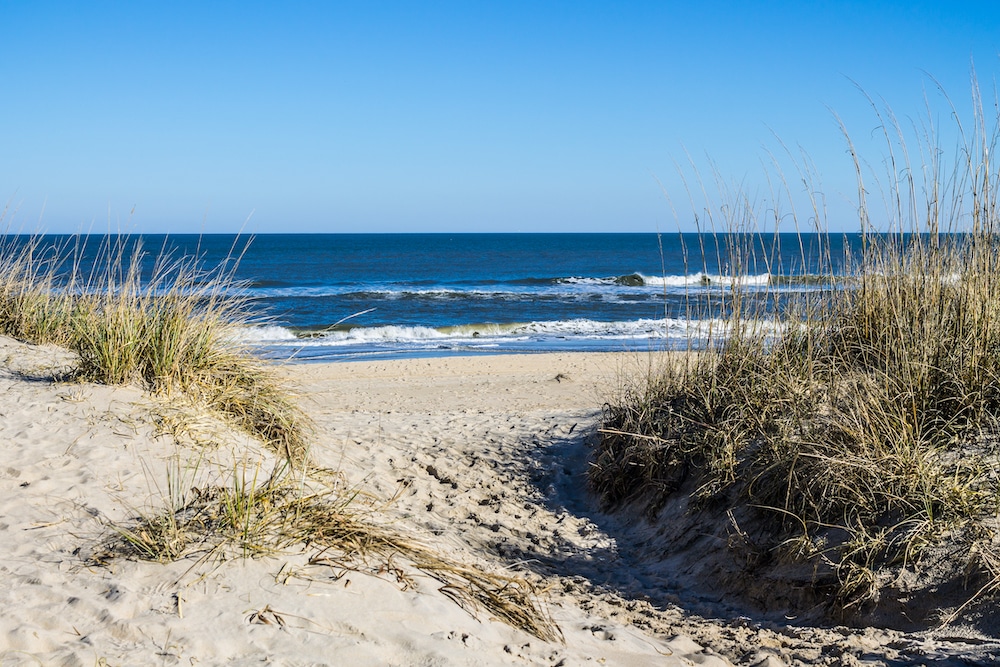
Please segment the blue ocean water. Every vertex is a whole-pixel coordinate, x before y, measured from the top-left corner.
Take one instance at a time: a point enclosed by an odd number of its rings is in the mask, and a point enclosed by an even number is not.
[[[229,261],[252,304],[256,325],[245,332],[247,339],[268,355],[308,360],[338,360],[380,357],[566,350],[620,351],[673,348],[687,344],[695,320],[713,315],[691,305],[698,295],[726,288],[736,273],[744,285],[794,292],[816,289],[825,256],[836,265],[846,246],[858,243],[858,237],[799,235],[756,237],[636,234],[358,234],[292,235],[268,234],[249,239],[228,235],[132,237],[149,253],[147,272],[157,255],[197,256],[205,268]],[[89,238],[80,265],[84,269],[103,239]],[[67,244],[67,238],[45,237],[52,242]],[[734,238],[744,250],[733,252]]]

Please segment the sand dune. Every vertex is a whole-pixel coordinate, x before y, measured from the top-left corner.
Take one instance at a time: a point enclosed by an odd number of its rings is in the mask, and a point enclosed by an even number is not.
[[[191,484],[205,475],[223,474],[234,458],[266,459],[268,455],[231,432],[226,443],[205,455],[158,432],[157,417],[165,407],[136,389],[55,382],[52,370],[72,364],[72,357],[54,348],[35,348],[4,339],[0,345],[0,392],[4,396],[0,432],[6,455],[0,473],[0,559],[5,585],[0,593],[0,657],[3,664],[284,664],[290,665],[555,664],[564,659],[612,664],[683,664],[679,657],[692,654],[712,665],[725,663],[684,637],[656,637],[557,602],[551,610],[566,635],[566,644],[548,644],[485,616],[476,618],[439,591],[440,583],[418,572],[408,572],[409,588],[390,573],[309,571],[306,554],[289,553],[261,559],[198,564],[187,560],[166,564],[119,560],[102,567],[86,562],[113,522],[124,522],[137,511],[154,510],[165,502],[168,468]],[[494,479],[496,449],[484,454],[476,491],[448,483],[456,465],[468,466],[478,438],[526,432],[522,417],[536,408],[511,377],[499,377],[488,390],[511,396],[502,403],[510,418],[495,424],[496,415],[479,409],[489,395],[463,384],[461,373],[432,374],[421,387],[408,380],[422,375],[414,361],[401,375],[374,366],[368,374],[358,365],[295,368],[290,371],[312,390],[304,399],[319,423],[315,459],[339,466],[359,484],[398,499],[389,509],[394,527],[410,530],[450,555],[496,570],[505,565],[477,552],[483,545],[462,535],[464,522],[491,520],[489,498],[507,496],[502,479]],[[547,429],[569,428],[549,417]],[[439,479],[427,473],[436,463]],[[580,409],[576,419],[593,417]],[[436,413],[435,402],[450,408]],[[425,510],[436,501],[440,512]]]
[[[151,397],[132,387],[115,388],[59,381],[59,372],[73,365],[72,356],[55,348],[28,346],[0,337],[0,438],[5,454],[0,469],[0,607],[0,664],[119,665],[165,664],[396,665],[565,665],[883,664],[916,656],[944,658],[987,656],[985,648],[878,630],[791,628],[726,616],[724,601],[678,593],[660,564],[641,548],[645,525],[599,513],[586,493],[587,442],[596,427],[600,407],[625,368],[631,373],[649,362],[648,358],[601,354],[518,355],[289,366],[284,369],[316,423],[313,462],[340,470],[352,486],[379,500],[379,520],[453,560],[495,573],[517,573],[537,586],[540,601],[560,627],[565,642],[545,642],[488,616],[456,605],[437,580],[405,564],[315,565],[300,548],[255,559],[186,558],[170,564],[119,559],[96,565],[92,559],[114,526],[170,502],[171,489],[203,484],[242,468],[269,469],[274,459],[252,441],[201,415],[187,414],[197,433],[187,438],[170,427],[172,414],[194,409]],[[208,448],[191,442],[200,438],[216,443]]]

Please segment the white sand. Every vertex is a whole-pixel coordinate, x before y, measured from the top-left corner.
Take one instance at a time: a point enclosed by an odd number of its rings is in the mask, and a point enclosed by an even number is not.
[[[301,554],[208,565],[187,560],[166,564],[117,560],[106,567],[85,565],[110,522],[123,522],[137,510],[149,511],[164,505],[170,460],[180,460],[184,482],[200,481],[253,445],[235,435],[192,470],[200,451],[156,434],[151,413],[163,410],[138,390],[52,382],[50,368],[73,360],[55,348],[34,348],[0,338],[0,440],[5,450],[0,472],[0,609],[0,660],[1,664],[120,665],[162,664],[423,665],[563,664],[683,664],[682,655],[704,664],[726,664],[685,637],[653,636],[558,601],[551,608],[566,637],[566,644],[548,644],[482,615],[477,620],[440,592],[437,581],[412,570],[416,586],[407,590],[393,577],[351,572],[333,582],[328,573],[286,577],[307,567]],[[481,500],[506,496],[497,468],[508,464],[501,441],[516,436],[567,430],[564,414],[579,422],[594,418],[585,386],[526,373],[526,363],[510,358],[470,383],[468,359],[294,367],[289,372],[310,391],[304,400],[318,423],[316,462],[339,466],[357,483],[387,497],[411,483],[391,509],[393,525],[466,562],[499,572],[506,564],[484,553],[480,538],[462,534],[475,513],[490,521],[491,506]],[[457,489],[430,476],[426,467],[436,464],[440,475],[462,479]],[[559,367],[568,375],[585,373],[581,358]],[[574,401],[558,414],[548,412],[570,397]],[[439,511],[425,510],[434,501]]]
[[[744,619],[711,621],[691,613],[713,614],[712,601],[681,601],[663,591],[649,599],[635,592],[657,587],[657,563],[642,565],[624,556],[620,541],[638,539],[645,527],[624,525],[596,511],[584,488],[588,438],[623,366],[639,371],[649,360],[618,355],[559,354],[457,358],[290,366],[284,371],[302,392],[302,402],[317,423],[314,463],[340,469],[354,485],[390,502],[381,513],[387,523],[453,559],[493,572],[517,572],[543,589],[541,600],[563,631],[565,643],[546,643],[480,613],[476,618],[439,591],[440,582],[403,565],[408,587],[389,571],[375,574],[307,565],[308,553],[291,553],[253,560],[159,563],[117,560],[106,566],[86,565],[111,524],[164,505],[169,494],[167,477],[180,478],[179,488],[199,484],[246,464],[269,466],[269,457],[244,436],[218,429],[213,438],[222,444],[208,451],[157,433],[156,416],[170,411],[136,389],[53,382],[50,369],[73,362],[65,352],[0,340],[0,444],[5,449],[0,471],[0,665],[276,664],[281,665],[726,665],[722,651],[739,663],[767,665],[802,662],[821,664],[883,664],[908,646],[932,657],[939,648],[925,639],[891,632],[768,628]]]

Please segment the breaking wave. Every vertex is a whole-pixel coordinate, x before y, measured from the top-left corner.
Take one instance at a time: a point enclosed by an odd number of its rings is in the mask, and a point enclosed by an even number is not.
[[[713,330],[722,333],[725,326],[721,320],[691,320],[668,318],[615,322],[603,322],[585,319],[498,324],[488,323],[438,327],[397,325],[340,327],[329,330],[297,330],[276,326],[247,327],[241,341],[252,344],[274,346],[313,347],[333,347],[377,344],[408,345],[452,343],[464,343],[480,345],[490,342],[501,344],[517,341],[585,340],[604,341],[629,340],[675,340],[679,342],[712,335]]]

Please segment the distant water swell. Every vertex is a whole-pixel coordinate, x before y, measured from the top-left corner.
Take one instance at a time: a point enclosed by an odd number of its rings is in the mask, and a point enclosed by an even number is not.
[[[373,281],[321,285],[259,284],[250,290],[258,300],[280,303],[295,313],[336,313],[338,317],[318,321],[274,324],[246,332],[246,339],[272,355],[307,360],[330,360],[385,356],[411,356],[453,354],[589,350],[600,351],[684,349],[701,345],[724,330],[721,320],[711,317],[691,318],[693,296],[729,291],[737,284],[745,292],[766,294],[807,292],[830,285],[829,277],[809,275],[795,276],[750,275],[739,277],[703,273],[657,276],[636,272],[610,276],[529,277],[506,280],[422,281],[397,282]]]
[[[309,360],[566,350],[620,350],[675,349],[701,344],[721,331],[723,299],[716,298],[737,286],[769,308],[781,298],[844,286],[845,278],[829,278],[840,270],[827,259],[843,256],[846,247],[859,245],[860,237],[837,235],[752,237],[758,263],[741,258],[741,271],[730,271],[726,250],[732,242],[745,243],[749,238],[718,236],[711,247],[697,235],[605,234],[321,234],[256,236],[249,245],[232,235],[131,237],[137,248],[161,249],[171,257],[196,257],[205,267],[232,266],[236,283],[231,294],[247,298],[255,326],[242,330],[240,338],[269,356]],[[74,238],[52,236],[52,246],[79,249],[71,264],[88,276],[106,238],[94,237],[79,245]],[[155,276],[157,252],[144,259],[143,276]],[[699,248],[697,265],[690,264],[694,248]],[[240,250],[238,263],[233,261],[233,248]]]
[[[574,287],[584,292],[587,288],[656,288],[689,291],[693,288],[724,289],[737,284],[746,287],[785,287],[794,289],[831,284],[831,277],[826,275],[801,275],[787,276],[764,274],[739,276],[706,274],[702,272],[684,275],[651,276],[636,272],[612,277],[589,277],[579,276],[548,278],[524,278],[505,281],[497,280],[459,281],[450,284],[433,281],[422,281],[399,285],[356,291],[359,284],[377,285],[381,283],[347,282],[342,284],[302,285],[280,280],[253,280],[246,286],[254,295],[262,297],[317,297],[334,295],[371,296],[396,296],[405,297],[465,295],[544,292],[547,288]]]

